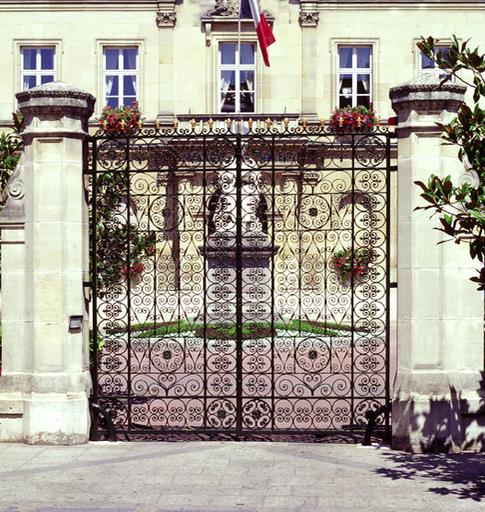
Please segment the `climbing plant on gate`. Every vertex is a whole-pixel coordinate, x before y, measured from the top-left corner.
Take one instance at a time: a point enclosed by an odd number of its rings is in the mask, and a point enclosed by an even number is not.
[[[155,233],[140,233],[137,225],[133,220],[135,204],[130,204],[128,199],[127,180],[125,174],[121,171],[113,171],[95,175],[96,199],[96,219],[95,234],[97,247],[96,252],[96,265],[97,287],[98,294],[101,298],[115,286],[133,277],[138,276],[143,272],[146,259],[155,253]],[[94,263],[91,261],[91,268],[94,269]],[[90,209],[93,205],[91,200]]]

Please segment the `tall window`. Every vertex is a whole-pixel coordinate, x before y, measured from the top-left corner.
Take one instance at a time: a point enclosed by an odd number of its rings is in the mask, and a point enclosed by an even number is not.
[[[441,79],[447,76],[447,74],[445,70],[439,68],[436,63],[427,56],[421,52],[420,55],[419,68],[421,73],[428,73],[435,74]],[[442,55],[445,60],[449,51],[449,47],[443,46],[439,46],[434,49],[434,54],[437,55],[440,51]]]
[[[25,90],[56,80],[55,47],[43,47],[21,46],[20,51],[21,79],[22,89]]]
[[[255,43],[241,43],[239,53],[237,43],[221,42],[219,45],[219,111],[222,113],[234,113],[255,112],[256,70],[255,53],[256,47]]]
[[[104,86],[104,104],[112,107],[125,106],[129,106],[137,100],[138,74],[139,70],[138,59],[138,47],[104,47],[103,52]]]
[[[369,107],[372,102],[372,46],[356,46],[338,45],[338,65],[337,82],[338,97],[337,102],[339,107],[354,107],[358,105]]]

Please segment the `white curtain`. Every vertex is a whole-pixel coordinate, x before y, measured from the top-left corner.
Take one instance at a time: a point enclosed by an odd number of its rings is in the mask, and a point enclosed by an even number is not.
[[[240,62],[244,64],[252,64],[254,61],[254,45],[252,44],[241,44],[240,47]]]
[[[107,77],[106,75],[106,96],[111,96],[113,91],[114,82],[117,77],[108,75]]]
[[[221,100],[221,111],[223,110],[224,104],[226,100],[227,93],[234,78],[234,71],[221,71],[221,93],[222,91]]]
[[[242,72],[241,73],[241,91],[245,90],[250,91],[254,91],[254,77],[253,72],[249,71],[244,71]],[[245,83],[246,87],[243,87]]]
[[[125,90],[124,92],[125,96],[137,95],[136,79],[136,75],[129,75],[125,77],[126,81],[128,81],[128,84],[125,82]],[[126,85],[129,85],[127,89]]]

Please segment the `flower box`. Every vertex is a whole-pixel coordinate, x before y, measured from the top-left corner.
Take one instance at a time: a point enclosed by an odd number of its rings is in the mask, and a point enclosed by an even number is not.
[[[129,132],[141,128],[142,116],[136,101],[130,106],[123,106],[115,107],[105,106],[99,119],[99,124],[102,129],[109,133],[120,133]]]
[[[378,124],[378,119],[373,111],[363,106],[358,106],[356,107],[346,107],[337,109],[332,113],[329,124],[332,130],[338,133],[365,132],[370,130]]]

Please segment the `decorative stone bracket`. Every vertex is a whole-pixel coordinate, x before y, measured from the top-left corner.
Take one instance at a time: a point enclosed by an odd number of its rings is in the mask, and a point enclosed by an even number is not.
[[[210,48],[212,41],[212,31],[226,30],[230,27],[234,28],[238,22],[239,6],[239,0],[216,0],[215,3],[214,8],[205,13],[201,18],[201,21],[205,35],[206,46]],[[241,21],[242,28],[248,25],[249,23],[252,28],[254,26],[252,18],[243,18]],[[265,18],[271,26],[274,21],[274,17],[266,11],[264,11]]]
[[[319,22],[319,12],[317,11],[300,11],[299,18],[299,22],[301,27],[317,27]]]
[[[163,1],[158,1],[158,9],[156,15],[156,23],[158,28],[171,28],[175,27],[177,19],[175,7],[176,2],[172,0],[167,0]]]

